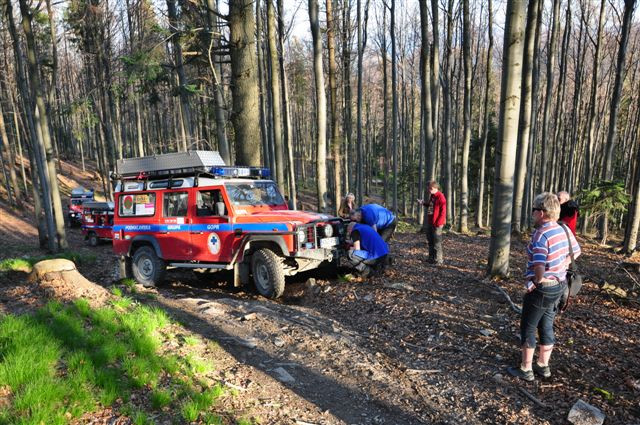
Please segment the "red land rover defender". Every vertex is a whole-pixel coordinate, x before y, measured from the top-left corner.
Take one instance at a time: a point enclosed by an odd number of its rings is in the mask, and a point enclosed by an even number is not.
[[[218,152],[204,151],[190,151],[146,157],[119,160],[113,177],[117,180],[115,188],[115,209],[113,233],[113,249],[120,259],[121,276],[133,277],[143,285],[152,286],[161,281],[167,266],[197,269],[219,269],[234,270],[234,286],[248,283],[251,276],[259,293],[267,297],[276,298],[283,294],[286,276],[317,268],[324,264],[336,266],[344,235],[344,228],[342,219],[316,213],[289,210],[275,183],[265,179],[269,173],[267,169],[250,167],[226,167]]]
[[[91,246],[97,246],[100,240],[112,240],[112,232],[114,212],[114,204],[110,202],[97,202],[91,201],[83,203],[82,222],[81,230],[85,238]]]

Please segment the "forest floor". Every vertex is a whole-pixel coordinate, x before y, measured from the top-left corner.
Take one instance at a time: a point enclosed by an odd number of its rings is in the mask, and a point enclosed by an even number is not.
[[[169,271],[165,285],[152,289],[125,286],[116,280],[114,259],[109,244],[88,248],[77,228],[67,230],[72,251],[95,259],[79,266],[82,275],[104,287],[119,286],[139,302],[162,308],[179,324],[179,333],[217,342],[218,349],[198,353],[215,366],[215,375],[237,394],[224,400],[224,408],[260,424],[328,424],[513,423],[530,424],[565,423],[569,410],[579,398],[605,412],[609,424],[640,424],[640,304],[638,300],[638,268],[621,265],[640,260],[626,258],[580,237],[583,254],[579,262],[587,277],[584,289],[569,310],[556,320],[557,347],[552,356],[552,378],[531,383],[519,382],[505,373],[505,367],[519,363],[519,319],[495,285],[502,287],[516,304],[522,299],[526,239],[512,241],[511,278],[493,282],[483,278],[490,239],[485,233],[468,234],[446,233],[444,239],[445,265],[435,266],[425,263],[425,237],[410,226],[403,226],[390,245],[396,262],[384,275],[361,281],[338,278],[327,279],[308,273],[288,279],[284,296],[277,301],[267,300],[250,291],[232,290],[226,284],[231,277],[223,272],[206,275],[182,271]],[[37,236],[28,211],[19,214],[0,203],[0,258],[44,255],[37,247]],[[0,312],[24,315],[43,305],[47,300],[28,283],[24,272],[0,272]],[[81,423],[132,423],[116,406],[82,418]],[[77,173],[76,181],[92,188],[92,175]],[[184,353],[190,347],[179,344],[162,349]],[[158,422],[171,421],[160,414]]]

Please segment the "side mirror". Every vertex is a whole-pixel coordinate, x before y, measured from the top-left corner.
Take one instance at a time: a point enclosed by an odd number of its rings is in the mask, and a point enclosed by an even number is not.
[[[225,203],[223,202],[217,202],[215,203],[216,215],[219,216],[225,216],[226,214],[225,207]]]

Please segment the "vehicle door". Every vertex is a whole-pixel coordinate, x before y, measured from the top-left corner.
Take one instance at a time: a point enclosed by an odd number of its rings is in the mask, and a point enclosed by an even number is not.
[[[168,190],[162,192],[162,216],[156,237],[158,241],[164,257],[168,260],[191,260],[191,252],[188,217],[189,193],[187,190]]]
[[[229,203],[221,187],[215,188],[194,189],[195,201],[191,213],[191,222],[190,231],[193,256],[194,260],[205,262],[227,262],[231,260],[233,242],[235,238],[229,216]]]

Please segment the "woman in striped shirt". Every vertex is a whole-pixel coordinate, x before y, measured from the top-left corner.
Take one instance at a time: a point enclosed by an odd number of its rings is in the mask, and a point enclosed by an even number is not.
[[[581,250],[572,232],[565,232],[565,228],[557,223],[560,211],[559,199],[554,194],[546,192],[535,197],[533,204],[533,218],[536,229],[528,246],[528,259],[526,275],[526,284],[527,292],[524,297],[520,326],[521,330],[522,358],[520,366],[509,368],[508,373],[527,381],[534,381],[534,372],[546,378],[551,376],[549,361],[555,340],[553,329],[553,323],[557,312],[560,299],[566,287],[566,273],[571,261],[569,247],[570,242],[576,259],[580,254]],[[540,344],[537,362],[533,363],[534,352],[536,344],[536,329],[539,334]]]

